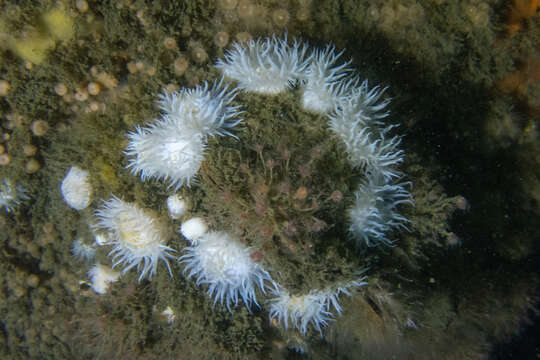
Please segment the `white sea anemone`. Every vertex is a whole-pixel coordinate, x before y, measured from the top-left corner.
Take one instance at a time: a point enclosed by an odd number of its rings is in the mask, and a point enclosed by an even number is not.
[[[75,166],[72,166],[67,173],[61,183],[60,189],[64,200],[70,207],[76,210],[83,210],[90,204],[91,190],[88,172]]]
[[[225,60],[219,59],[215,66],[222,71],[223,75],[238,82],[238,87],[247,91],[265,94],[277,94],[285,90],[303,76],[307,66],[306,45],[298,43],[295,39],[289,46],[286,36],[281,40],[274,36],[270,38],[259,39],[255,41],[251,40],[247,45],[235,42],[232,49],[225,54]]]
[[[176,317],[176,316],[173,310],[170,306],[166,306],[168,307],[163,311],[161,312],[161,316],[166,320],[167,324],[171,324],[175,321]]]
[[[242,119],[237,117],[242,113],[239,106],[232,106],[230,104],[237,94],[237,89],[229,89],[228,85],[223,85],[221,80],[211,86],[206,82],[191,89],[183,89],[174,93],[169,93],[165,92],[161,94],[158,103],[165,116],[171,118],[180,129],[184,129],[192,133],[201,133],[203,137],[216,135],[229,135],[235,137],[229,130],[240,123]]]
[[[94,234],[94,243],[99,246],[103,246],[108,244],[110,243],[109,236],[108,234],[96,233],[98,234]]]
[[[199,238],[205,234],[208,230],[208,226],[202,218],[198,217],[194,217],[187,220],[181,224],[180,230],[183,236],[193,244],[197,242]]]
[[[322,328],[327,326],[329,321],[333,321],[332,306],[339,316],[343,310],[339,304],[339,294],[345,294],[351,297],[350,288],[359,288],[368,284],[362,280],[366,278],[361,279],[349,282],[340,286],[331,287],[321,290],[313,289],[308,294],[298,295],[291,295],[286,289],[280,288],[277,294],[278,297],[270,300],[270,320],[275,319],[287,329],[289,325],[289,321],[302,335],[305,335],[310,324],[322,335]]]
[[[104,294],[107,290],[110,283],[117,281],[120,276],[120,272],[116,271],[111,268],[107,266],[97,263],[88,271],[88,275],[92,283],[92,288],[96,293],[100,294]]]
[[[210,88],[207,83],[192,89],[184,89],[176,93],[169,94],[165,93],[160,96],[159,105],[164,113],[159,120],[143,128],[137,126],[135,132],[131,132],[127,135],[130,141],[125,152],[131,158],[128,164],[133,174],[139,174],[143,180],[150,178],[162,179],[168,181],[170,187],[177,189],[185,184],[189,186],[199,169],[203,160],[207,137],[215,135],[230,135],[236,137],[229,130],[243,120],[239,118],[235,119],[241,112],[238,106],[229,105],[236,95],[236,90],[230,90],[219,81],[214,83]]]
[[[187,209],[187,204],[186,200],[181,197],[181,196],[177,194],[173,194],[168,197],[166,201],[167,207],[169,212],[169,216],[173,219],[178,219],[184,214]]]
[[[0,181],[0,207],[3,207],[7,212],[11,212],[19,205],[21,201],[28,199],[25,189],[20,186],[16,186],[12,181],[8,179],[4,179],[3,183]]]
[[[308,294],[295,296],[290,294],[286,289],[281,289],[277,298],[271,300],[270,313],[270,320],[275,319],[280,323],[282,323],[285,328],[289,328],[289,322],[304,335],[307,331],[308,325],[311,323],[322,335],[322,327],[326,327],[333,316],[328,308],[326,295],[319,291],[315,290],[310,291]]]
[[[358,85],[359,81],[358,77],[352,75],[352,70],[348,67],[352,61],[345,62],[338,64],[343,51],[336,53],[335,48],[329,44],[325,49],[316,50],[310,57],[309,65],[305,71],[305,75],[302,79],[302,107],[306,110],[318,113],[325,114],[329,112],[335,108],[339,101],[348,96]]]
[[[395,228],[406,228],[405,224],[409,221],[396,211],[397,206],[404,203],[413,204],[411,194],[405,188],[411,184],[406,182],[400,183],[387,183],[380,174],[372,173],[367,173],[367,180],[361,184],[359,190],[355,192],[356,202],[348,211],[350,226],[349,230],[354,236],[358,240],[358,244],[370,247],[375,246],[381,243],[387,245],[393,245],[392,241],[386,237],[388,232]]]
[[[126,155],[131,156],[128,166],[133,174],[139,174],[143,180],[151,178],[162,179],[168,181],[170,186],[176,190],[184,184],[189,186],[199,169],[204,158],[205,144],[203,134],[180,128],[172,117],[164,117],[158,121],[143,128],[137,127],[136,131],[128,134],[130,141],[126,149]]]
[[[109,244],[114,246],[109,255],[113,255],[113,267],[119,264],[125,264],[124,273],[135,267],[140,271],[139,281],[146,277],[150,278],[156,273],[159,260],[164,261],[171,276],[173,276],[167,259],[174,257],[169,252],[176,251],[164,244],[163,232],[157,221],[133,204],[127,203],[113,196],[109,201],[104,201],[101,208],[95,212],[98,219],[98,226],[111,232]]]
[[[78,238],[73,242],[72,247],[72,255],[79,260],[83,260],[87,261],[91,259],[95,256],[95,250],[93,246],[85,244],[82,238]]]
[[[395,167],[404,161],[404,151],[399,148],[401,141],[400,136],[389,137],[388,133],[395,127],[391,125],[383,127],[377,125],[375,118],[371,118],[371,125],[364,119],[361,112],[355,113],[348,112],[346,108],[340,107],[329,115],[330,127],[342,140],[345,144],[350,162],[353,166],[361,168],[367,172],[375,172],[381,174],[385,179],[389,181],[400,176],[400,172]]]
[[[346,97],[340,97],[338,102],[335,107],[336,117],[342,118],[341,122],[345,122],[354,123],[360,121],[366,126],[370,127],[377,133],[376,128],[380,126],[383,130],[385,125],[381,120],[389,116],[389,112],[386,108],[390,102],[390,98],[381,99],[387,88],[378,86],[369,89],[369,85],[368,80],[364,80],[359,86],[354,87]]]
[[[221,305],[225,304],[230,312],[230,304],[237,305],[240,297],[249,310],[253,303],[258,306],[256,298],[256,286],[265,294],[265,288],[270,285],[275,288],[276,284],[262,266],[251,259],[251,249],[244,246],[224,232],[209,232],[199,238],[196,245],[185,248],[186,254],[179,258],[180,262],[186,264],[184,272],[188,272],[187,279],[196,276],[196,285],[208,284],[208,295],[214,298],[214,305],[219,301]]]
[[[367,80],[359,86],[352,89],[348,95],[340,98],[333,111],[328,116],[330,129],[339,136],[345,145],[352,166],[363,168],[367,172],[379,172],[388,182],[400,176],[400,172],[395,167],[404,161],[404,151],[399,148],[401,137],[388,135],[397,126],[385,124],[382,120],[390,115],[385,109],[389,102],[389,99],[380,100],[386,88],[375,87],[370,90]]]

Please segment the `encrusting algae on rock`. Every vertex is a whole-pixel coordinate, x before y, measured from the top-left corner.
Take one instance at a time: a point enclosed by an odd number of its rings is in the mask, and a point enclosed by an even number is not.
[[[526,186],[534,195],[534,166],[519,186],[510,180],[523,174],[507,167],[517,147],[528,146],[531,150],[518,156],[534,163],[534,120],[508,105],[514,93],[533,104],[534,81],[522,81],[524,71],[518,67],[520,88],[495,95],[500,112],[493,112],[482,90],[513,74],[511,57],[502,57],[501,49],[509,45],[524,59],[535,59],[526,38],[537,31],[533,22],[520,20],[520,30],[493,48],[490,40],[504,16],[496,17],[497,7],[484,1],[469,4],[379,1],[374,3],[316,1],[284,2],[243,0],[208,2],[132,2],[19,3],[10,0],[0,3],[0,117],[0,170],[4,210],[0,212],[0,267],[4,276],[1,306],[5,339],[0,358],[172,357],[180,351],[189,358],[365,358],[412,357],[422,359],[436,353],[441,359],[479,357],[502,328],[510,335],[531,305],[530,239],[536,233],[525,218],[500,221],[500,214],[523,214],[518,205],[536,207],[518,191]],[[497,153],[497,140],[475,127],[500,115],[514,122],[503,156],[490,156],[485,148]],[[504,193],[488,179],[507,179]],[[509,223],[519,223],[524,228],[508,237]],[[490,197],[475,185],[479,173]],[[493,142],[484,148],[483,136]],[[489,213],[489,223],[478,213]],[[78,167],[80,177],[69,176]],[[17,51],[14,41],[26,51]]]

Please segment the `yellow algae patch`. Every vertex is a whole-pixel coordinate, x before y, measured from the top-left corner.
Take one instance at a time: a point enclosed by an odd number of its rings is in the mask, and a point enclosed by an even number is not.
[[[100,172],[99,172],[101,180],[112,186],[117,186],[119,185],[119,181],[112,166],[107,164],[102,164],[100,167]]]
[[[58,9],[53,9],[42,15],[42,20],[44,25],[44,29],[20,36],[16,35],[13,37],[6,33],[4,35],[8,41],[9,47],[12,51],[24,60],[34,64],[39,64],[45,60],[48,51],[54,49],[56,45],[55,41],[70,40],[74,35],[74,22],[73,18],[63,11]],[[6,25],[1,22],[0,29]]]
[[[42,62],[45,58],[48,51],[55,48],[55,43],[53,39],[47,37],[40,34],[36,34],[27,37],[23,39],[16,39],[11,41],[10,49],[14,52],[24,60],[28,61],[34,64],[38,64]]]
[[[63,11],[58,9],[53,9],[43,15],[42,19],[48,31],[53,38],[57,40],[68,40],[72,38],[74,34],[74,23],[73,18]]]
[[[116,176],[114,168],[110,165],[104,161],[104,159],[100,157],[95,160],[93,166],[97,171],[99,175],[99,179],[106,184],[115,188],[119,186],[120,182],[117,176]]]

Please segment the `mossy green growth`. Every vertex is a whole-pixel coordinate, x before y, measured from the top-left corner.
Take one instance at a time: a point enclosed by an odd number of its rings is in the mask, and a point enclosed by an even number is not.
[[[493,125],[487,124],[473,101],[462,95],[484,91],[512,68],[515,57],[523,58],[536,49],[539,25],[532,20],[505,46],[493,45],[506,5],[501,0],[464,2],[418,0],[365,2],[347,1],[252,1],[261,17],[246,23],[238,16],[238,6],[229,12],[217,1],[152,1],[90,2],[88,11],[80,14],[71,3],[65,14],[73,14],[76,41],[59,42],[41,16],[51,10],[52,1],[1,1],[0,40],[13,33],[18,40],[46,38],[43,49],[33,42],[24,43],[27,60],[40,65],[24,67],[6,42],[1,45],[0,74],[12,85],[8,95],[0,100],[1,115],[22,114],[22,127],[13,129],[3,121],[4,146],[12,158],[10,166],[0,168],[0,175],[25,185],[31,198],[12,213],[0,213],[0,286],[0,309],[4,336],[0,336],[0,357],[46,359],[124,357],[155,359],[183,357],[190,358],[292,358],[287,349],[308,349],[310,358],[433,358],[477,358],[485,354],[486,338],[514,332],[535,299],[529,295],[538,281],[529,274],[536,232],[525,230],[517,232],[496,217],[455,231],[465,238],[461,247],[433,246],[445,243],[451,233],[448,223],[454,208],[452,195],[474,181],[456,182],[453,190],[443,190],[436,181],[427,157],[414,160],[416,167],[406,167],[407,179],[412,181],[416,207],[400,209],[411,220],[410,233],[401,232],[394,248],[381,247],[357,254],[348,239],[344,215],[363,173],[350,169],[338,141],[329,137],[324,118],[302,112],[295,91],[273,98],[248,94],[236,98],[246,109],[244,129],[235,131],[240,139],[212,138],[201,173],[200,185],[180,190],[190,200],[190,215],[204,216],[215,230],[228,230],[253,249],[253,255],[281,283],[297,294],[349,278],[354,270],[369,264],[369,286],[356,296],[339,298],[345,312],[324,334],[310,333],[304,339],[292,330],[284,335],[268,323],[267,306],[250,314],[242,305],[230,312],[211,302],[203,287],[184,279],[181,266],[173,265],[173,280],[162,263],[153,281],[137,283],[137,271],[129,272],[104,295],[94,294],[85,283],[91,263],[75,260],[70,253],[73,240],[80,236],[88,246],[93,243],[91,227],[99,201],[115,194],[152,211],[169,231],[168,245],[180,251],[187,243],[177,234],[180,221],[169,221],[164,201],[170,193],[160,181],[142,182],[125,168],[126,133],[156,117],[155,96],[167,84],[189,87],[220,75],[210,65],[224,53],[212,43],[217,31],[228,31],[231,41],[241,32],[248,32],[255,38],[285,31],[272,26],[271,12],[284,7],[289,13],[288,34],[320,47],[331,42],[355,59],[354,67],[371,81],[382,78],[393,94],[392,120],[409,124],[403,146],[409,163],[413,147],[437,156],[459,149],[460,161],[452,161],[449,172],[458,175],[477,162],[478,151],[467,154],[466,147],[435,150],[434,136],[449,144],[465,134],[482,135],[478,125],[490,128],[490,149],[502,145],[510,153],[523,140],[534,139],[534,119],[523,121],[523,129],[510,122],[516,110],[504,108],[491,117],[506,116]],[[89,170],[94,196],[89,208],[79,213],[68,207],[60,197],[59,184],[71,164]],[[55,84],[62,82],[71,94],[91,81],[103,84],[91,68],[115,78],[117,83],[84,102],[68,102],[54,92]],[[500,199],[487,205],[498,208],[517,200],[515,189],[480,188],[479,197]],[[25,158],[20,149],[29,142],[37,146],[41,170],[33,175],[24,173]],[[529,198],[540,199],[537,176],[512,173],[529,192],[526,206],[537,207]],[[190,42],[202,45],[210,58],[204,65],[190,60]],[[30,125],[35,119],[47,120],[51,132],[41,138],[31,136]],[[153,77],[144,72],[128,73],[127,62],[139,62],[156,67]],[[188,59],[189,67],[182,76],[175,76],[172,65],[180,55]],[[169,325],[155,318],[169,305],[175,313],[176,321]],[[110,265],[109,247],[99,247],[94,261]],[[91,100],[105,103],[105,110],[91,114],[84,112]],[[178,48],[173,50],[163,47],[164,37],[174,37]],[[461,122],[466,132],[446,133],[442,130]],[[39,275],[39,287],[27,286],[25,276]],[[538,87],[531,83],[526,94],[533,99]],[[299,167],[309,164],[310,176],[302,176]],[[530,150],[522,155],[533,160],[539,151]],[[495,173],[486,167],[482,182]],[[280,193],[280,183],[289,184],[288,191]],[[471,219],[478,210],[474,208],[464,216]],[[314,149],[321,150],[318,158],[311,161]],[[520,164],[534,169],[534,161]],[[403,258],[414,265],[405,269]],[[481,25],[487,12],[490,23]],[[246,219],[232,215],[247,213]],[[500,256],[486,263],[497,252]]]
[[[245,109],[243,126],[235,132],[240,140],[218,138],[210,140],[209,149],[200,172],[200,187],[204,194],[201,206],[212,221],[211,227],[229,232],[246,244],[253,247],[253,258],[263,262],[265,267],[279,270],[279,283],[297,292],[328,286],[334,281],[351,280],[353,270],[364,266],[358,257],[350,252],[346,209],[351,202],[352,195],[363,175],[361,170],[352,168],[348,163],[346,152],[339,140],[327,127],[326,117],[308,113],[300,108],[299,93],[292,90],[274,97],[251,94],[240,95],[237,100]]]
[[[415,200],[415,209],[404,209],[408,214],[410,222],[410,227],[417,237],[417,243],[432,243],[438,245],[456,245],[454,237],[456,236],[449,230],[449,220],[454,212],[457,208],[457,204],[461,197],[459,196],[450,197],[445,194],[442,186],[425,175],[421,175],[424,170],[421,166],[409,166],[411,176],[414,177],[415,181],[412,193]]]

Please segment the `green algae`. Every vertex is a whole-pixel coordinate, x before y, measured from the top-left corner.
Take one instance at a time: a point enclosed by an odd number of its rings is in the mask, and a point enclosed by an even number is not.
[[[359,259],[351,256],[346,260],[342,255],[350,245],[346,229],[346,208],[352,201],[352,191],[357,187],[362,176],[348,165],[346,157],[341,156],[343,149],[334,137],[330,136],[323,117],[303,113],[297,106],[299,102],[298,94],[291,93],[271,99],[251,95],[239,97],[238,101],[246,105],[244,128],[237,131],[240,141],[216,139],[209,144],[210,149],[201,172],[201,189],[205,195],[201,202],[205,213],[210,214],[217,228],[230,232],[255,249],[262,251],[271,268],[280,269],[280,278],[275,280],[297,292],[305,292],[313,288],[323,288],[336,281],[353,280],[353,270],[364,266]],[[332,193],[337,192],[346,194],[343,199],[332,200]]]
[[[502,1],[469,3],[412,1],[367,3],[326,1],[284,2],[256,2],[260,21],[244,21],[210,1],[167,2],[124,1],[91,3],[89,12],[80,15],[72,8],[76,37],[48,49],[45,60],[28,70],[12,50],[1,48],[0,78],[10,81],[10,94],[0,99],[3,132],[11,137],[4,143],[12,159],[9,166],[0,168],[0,175],[25,185],[31,198],[13,213],[0,216],[1,269],[2,273],[0,353],[4,358],[108,358],[112,357],[169,358],[285,358],[291,356],[286,347],[311,349],[312,358],[381,358],[413,354],[418,358],[443,357],[477,358],[489,337],[501,338],[515,332],[534,300],[528,285],[537,283],[529,265],[516,269],[517,261],[528,261],[537,251],[530,239],[538,233],[523,217],[539,210],[522,191],[536,192],[533,179],[525,186],[509,187],[522,203],[511,206],[499,183],[475,194],[463,184],[482,188],[462,174],[477,175],[479,151],[485,146],[491,153],[480,155],[506,168],[518,157],[498,158],[501,145],[512,155],[521,151],[514,135],[510,139],[479,134],[482,121],[514,120],[508,96],[491,103],[484,100],[495,82],[515,69],[511,54],[529,54],[539,33],[534,24],[503,47],[492,47],[504,22]],[[293,332],[281,332],[269,324],[264,309],[250,314],[241,305],[230,313],[210,300],[203,289],[184,279],[177,265],[171,280],[162,264],[154,280],[137,283],[137,273],[128,273],[101,298],[83,284],[89,266],[71,257],[72,241],[80,236],[87,245],[92,243],[93,210],[114,193],[151,210],[171,235],[168,245],[179,250],[186,245],[177,234],[179,222],[168,219],[165,200],[169,193],[163,184],[153,181],[143,183],[125,169],[126,133],[158,116],[154,100],[165,85],[191,86],[219,75],[210,65],[224,52],[213,44],[213,35],[222,29],[232,34],[247,30],[255,37],[283,31],[271,21],[271,11],[283,8],[289,11],[288,33],[318,45],[331,41],[355,58],[354,66],[375,85],[377,80],[389,86],[394,102],[391,119],[408,132],[404,144],[410,164],[405,165],[408,180],[412,181],[416,207],[404,210],[412,222],[408,233],[396,234],[397,248],[379,248],[357,253],[348,238],[343,216],[361,176],[348,167],[339,145],[324,128],[324,119],[301,113],[295,92],[268,100],[252,95],[240,95],[236,101],[246,105],[246,121],[236,133],[242,141],[227,138],[211,139],[199,186],[180,190],[190,201],[190,215],[211,216],[213,227],[233,232],[239,231],[231,220],[257,205],[257,200],[269,201],[273,213],[282,207],[295,210],[257,223],[254,216],[246,218],[246,243],[265,250],[268,262],[281,269],[280,280],[299,293],[353,276],[354,270],[369,265],[370,287],[343,302],[345,313],[322,339],[312,332],[303,340]],[[92,205],[79,214],[67,207],[59,192],[60,181],[72,164],[90,170],[93,193]],[[3,1],[0,32],[19,36],[31,26],[44,33],[35,20],[53,4]],[[98,78],[99,71],[115,77],[119,85],[110,89],[102,82],[103,93],[85,102],[66,101],[55,93],[54,85],[62,81],[72,94]],[[193,43],[202,44],[210,59],[201,65],[192,60],[183,76],[174,75],[173,62],[178,56],[189,56]],[[26,174],[22,149],[28,143],[36,144],[42,169],[36,174]],[[456,195],[471,193],[472,211],[458,215],[458,227],[451,223]],[[298,165],[308,161],[320,142],[324,155],[316,161],[308,180],[299,175]],[[302,225],[300,235],[289,244],[283,240],[284,222],[292,220]],[[36,119],[46,120],[52,129],[43,137],[32,136],[30,125]],[[287,196],[255,186],[276,181],[290,182]],[[316,234],[306,230],[313,217],[338,225]],[[128,72],[128,63],[138,61],[156,68],[156,73]],[[452,231],[465,238],[462,247],[449,249],[444,242]],[[164,324],[157,314],[170,305],[177,316],[173,324]],[[437,142],[447,136],[466,146],[438,149]],[[335,189],[346,195],[341,203],[323,202]],[[90,114],[86,111],[90,100],[105,103],[105,109]],[[227,191],[241,201],[237,208],[222,203]],[[165,49],[161,44],[167,35],[177,39],[177,49]],[[291,174],[284,171],[283,146],[290,151]],[[538,120],[530,119],[513,127],[519,135]],[[22,120],[13,128],[4,125],[11,114],[19,114]],[[539,149],[528,144],[522,156],[535,159]],[[99,249],[96,260],[108,265],[108,249]],[[307,200],[294,197],[301,186],[309,188]],[[39,276],[39,286],[31,287],[25,281],[32,274]],[[533,178],[524,166],[510,174]],[[280,165],[271,175],[266,163],[270,158]],[[298,211],[312,206],[313,200],[321,203],[318,210]],[[272,225],[270,240],[259,230]],[[302,11],[308,14],[306,21],[295,18]],[[522,225],[523,230],[511,236],[513,227]],[[485,249],[501,254],[492,258]],[[314,198],[312,188],[324,195]],[[324,173],[332,163],[331,176]],[[463,154],[457,161],[451,153]],[[497,316],[485,317],[486,310]]]

